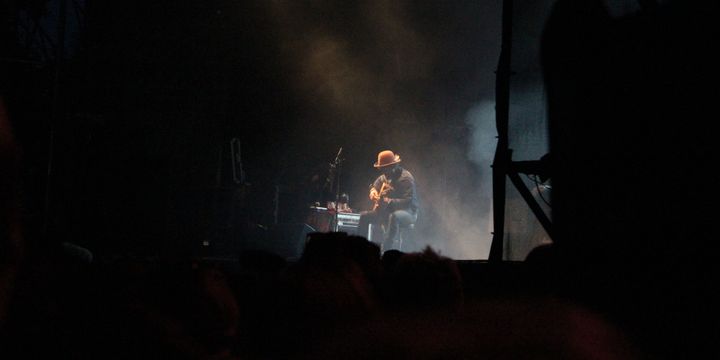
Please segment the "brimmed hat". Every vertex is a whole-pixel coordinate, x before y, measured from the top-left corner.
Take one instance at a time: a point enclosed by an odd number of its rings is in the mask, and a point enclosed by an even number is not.
[[[373,166],[377,168],[383,167],[395,164],[401,162],[400,156],[395,154],[390,150],[384,150],[379,153],[377,162]]]

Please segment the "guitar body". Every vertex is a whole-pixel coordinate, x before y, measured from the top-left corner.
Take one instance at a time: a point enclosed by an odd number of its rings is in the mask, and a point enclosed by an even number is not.
[[[389,182],[383,182],[383,183],[379,192],[379,197],[378,199],[374,201],[374,205],[372,211],[383,211],[387,205],[387,202],[383,201],[388,192],[393,190],[393,188],[390,184]]]

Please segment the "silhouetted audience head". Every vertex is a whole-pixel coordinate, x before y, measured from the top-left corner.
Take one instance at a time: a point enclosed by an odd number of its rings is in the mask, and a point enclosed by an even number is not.
[[[323,318],[328,320],[366,315],[372,312],[377,305],[376,290],[374,283],[379,277],[380,271],[379,247],[363,238],[355,236],[349,236],[345,233],[313,233],[308,240],[300,261],[294,269],[301,296],[308,311],[316,314],[318,319]]]
[[[351,262],[360,268],[369,281],[374,283],[379,278],[381,269],[380,254],[380,249],[378,245],[368,241],[364,238],[359,236],[349,235],[343,232],[331,232],[329,233],[316,233],[310,234],[299,263],[305,266],[332,268],[339,265],[344,265]]]
[[[153,264],[139,268],[128,279],[130,294],[119,303],[116,311],[126,311],[129,315],[125,322],[130,323],[119,337],[126,337],[133,348],[117,350],[131,356],[162,358],[191,359],[222,358],[229,356],[233,351],[240,319],[237,299],[225,272],[217,266],[200,262],[193,264]],[[124,341],[121,339],[114,339],[110,341]]]
[[[20,221],[19,182],[19,150],[15,142],[12,130],[2,98],[0,98],[0,333],[4,324],[5,313],[10,302],[13,297],[17,273],[23,257],[24,247]]]
[[[398,258],[392,270],[388,274],[388,301],[391,308],[401,310],[441,309],[452,310],[457,310],[462,306],[464,297],[462,279],[458,267],[454,260],[440,255],[431,248],[427,247],[421,252],[403,254]]]
[[[583,360],[587,359],[606,360],[624,360],[641,359],[640,354],[624,332],[604,318],[581,307],[551,299],[521,299],[510,297],[469,302],[462,313],[451,316],[444,312],[431,309],[427,311],[410,313],[396,313],[391,316],[377,318],[367,324],[340,329],[326,339],[322,346],[307,354],[300,354],[299,358],[308,359],[481,359]]]
[[[565,290],[583,302],[612,313],[642,334],[649,349],[669,358],[708,357],[708,351],[720,356],[717,347],[704,340],[705,330],[696,323],[708,319],[707,310],[717,306],[711,296],[719,279],[715,249],[719,235],[716,225],[718,178],[713,175],[720,160],[718,136],[706,118],[717,112],[717,83],[720,78],[719,53],[713,49],[719,28],[720,1],[648,1],[626,2],[591,0],[560,0],[555,2],[545,25],[541,46],[541,55],[546,93],[553,182],[553,237],[566,268],[561,272],[566,282]]]
[[[391,272],[399,260],[406,253],[396,249],[391,249],[384,252],[382,256],[381,260],[383,267],[386,272]]]
[[[263,250],[248,249],[240,252],[238,256],[238,262],[241,268],[247,271],[259,274],[262,273],[276,273],[284,270],[288,265],[287,260],[281,256],[277,254]]]

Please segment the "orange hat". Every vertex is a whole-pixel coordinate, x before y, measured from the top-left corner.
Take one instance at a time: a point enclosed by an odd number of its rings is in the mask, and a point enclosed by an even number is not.
[[[384,150],[379,153],[377,162],[373,166],[377,168],[388,166],[401,162],[401,158],[390,150]]]

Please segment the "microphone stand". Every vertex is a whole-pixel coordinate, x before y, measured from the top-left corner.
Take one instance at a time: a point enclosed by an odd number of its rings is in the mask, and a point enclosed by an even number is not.
[[[335,170],[335,207],[333,217],[333,231],[336,232],[338,231],[338,215],[339,211],[340,189],[340,179],[343,159],[341,158],[342,150],[341,146],[332,165]]]

